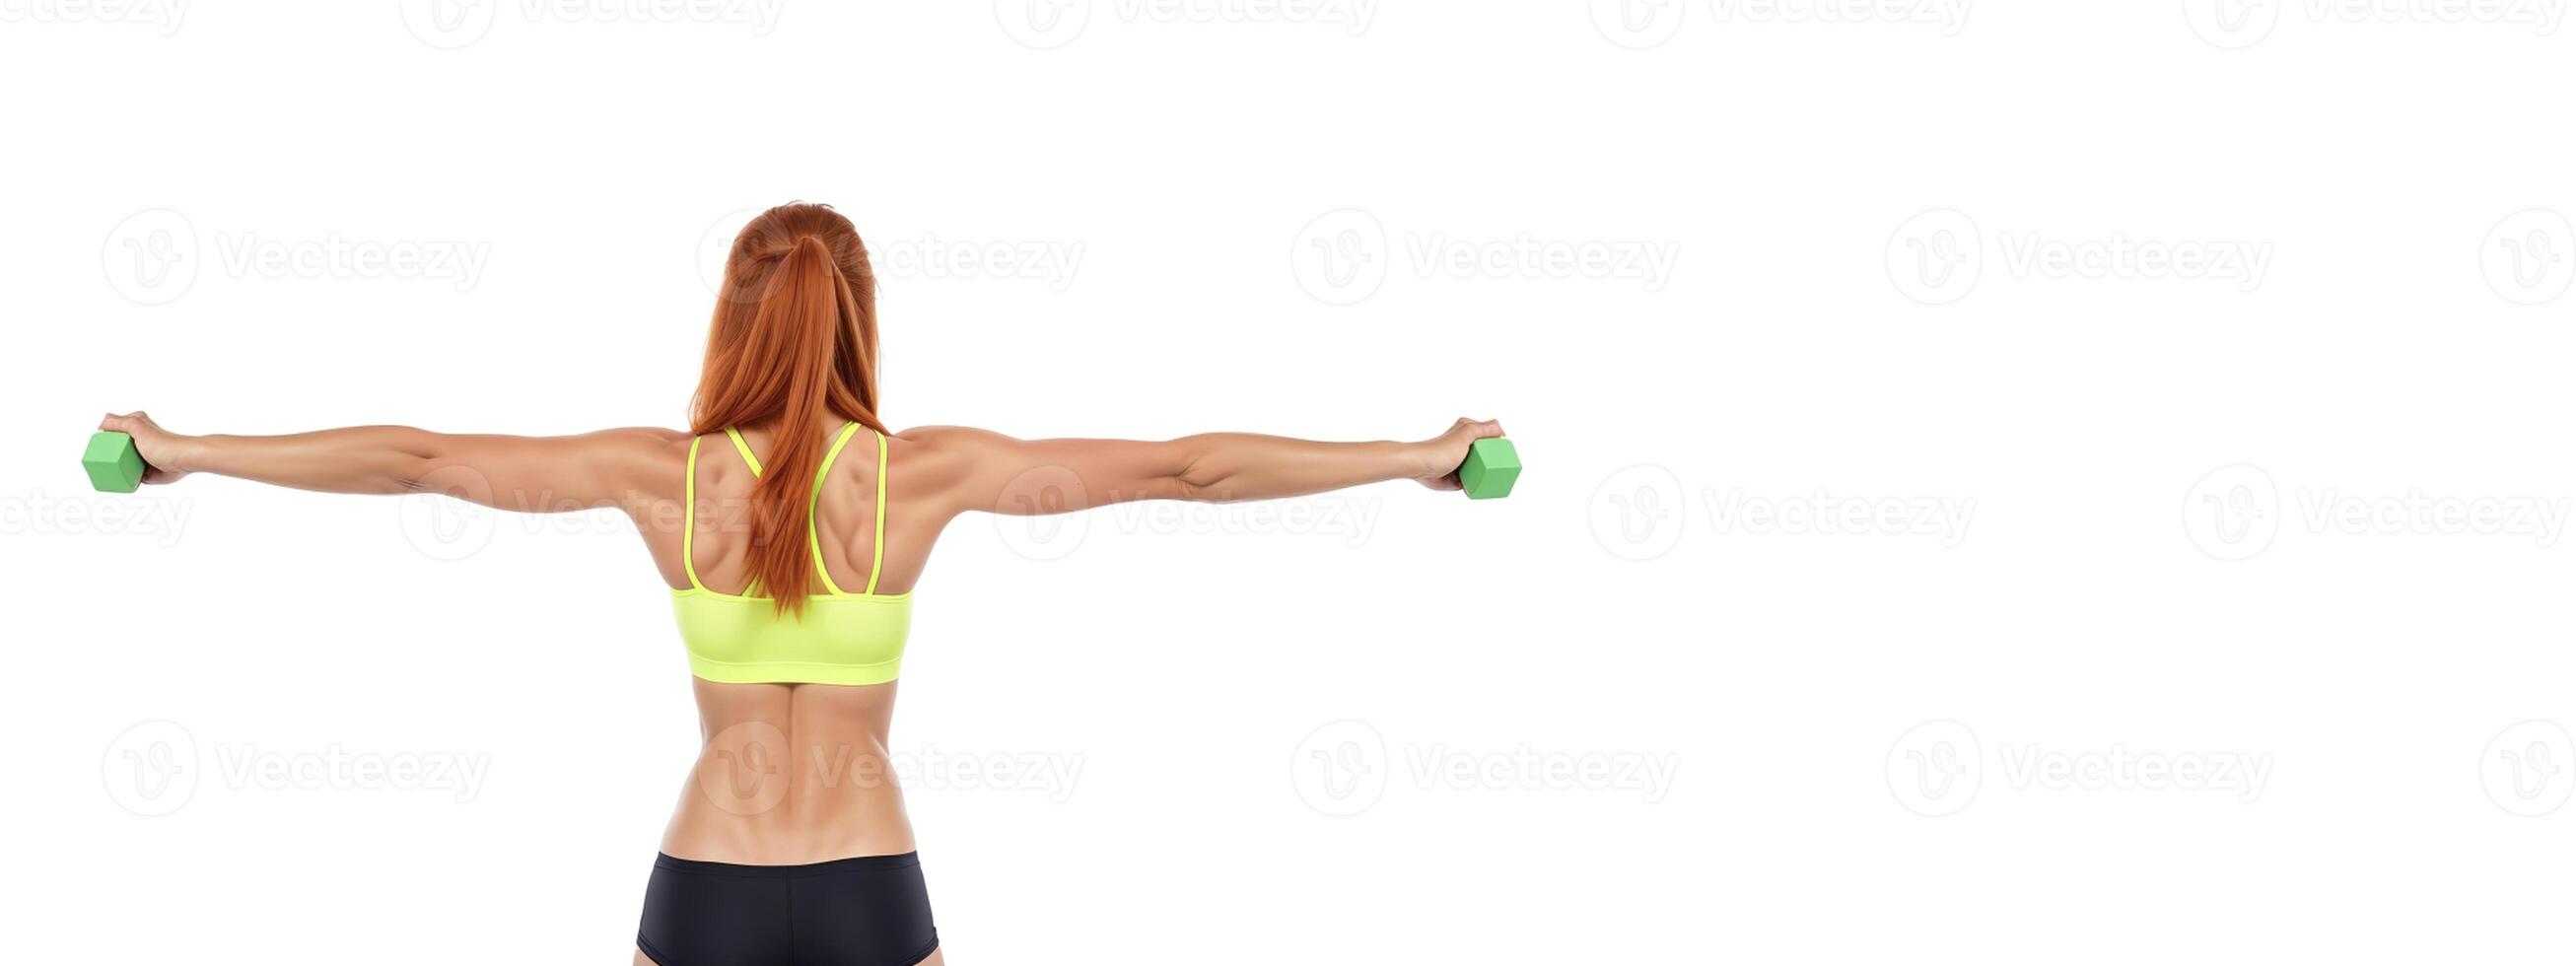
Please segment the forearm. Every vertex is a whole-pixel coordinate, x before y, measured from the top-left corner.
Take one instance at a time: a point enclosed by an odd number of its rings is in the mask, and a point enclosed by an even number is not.
[[[335,493],[392,494],[410,492],[439,465],[439,434],[402,426],[363,426],[275,436],[209,435],[183,438],[174,449],[177,470],[212,473],[298,489]]]
[[[1177,477],[1180,498],[1224,502],[1290,497],[1391,480],[1418,478],[1438,471],[1428,466],[1422,445],[1382,441],[1345,443],[1320,442],[1254,434],[1222,433],[1192,436],[1173,441],[1186,455],[1186,464]]]

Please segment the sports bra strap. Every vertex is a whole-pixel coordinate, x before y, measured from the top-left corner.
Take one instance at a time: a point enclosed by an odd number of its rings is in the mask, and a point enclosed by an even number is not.
[[[876,437],[878,453],[877,489],[874,518],[873,556],[869,581],[864,593],[875,594],[882,567],[885,546],[886,486],[888,463],[887,442],[883,433],[872,430]]]
[[[687,459],[684,512],[683,547],[684,570],[693,589],[704,590],[703,585],[694,568],[693,548],[695,499],[694,494],[695,466],[701,437],[693,437]]]
[[[724,430],[734,446],[756,477],[763,473],[762,465],[737,429],[729,426]]]
[[[846,594],[833,580],[821,550],[818,513],[823,484],[841,451],[862,425],[854,421],[846,424],[836,437],[816,473],[809,502],[809,544],[821,582],[832,595]],[[873,550],[870,574],[865,593],[874,594],[881,574],[884,552],[887,451],[885,435],[874,430],[878,451]],[[692,438],[687,458],[683,539],[683,564],[692,588],[705,589],[694,567],[695,469],[702,437]],[[725,433],[756,477],[764,471],[761,464],[737,429],[727,426]]]
[[[824,482],[842,449],[860,426],[857,422],[852,422],[845,425],[827,452],[813,481],[813,493],[809,503],[809,547],[813,555],[817,573],[827,590],[835,595],[844,594],[831,577],[820,546],[819,527],[819,500]]]

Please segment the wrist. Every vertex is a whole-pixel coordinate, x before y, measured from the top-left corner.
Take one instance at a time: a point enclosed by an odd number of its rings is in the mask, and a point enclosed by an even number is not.
[[[168,443],[160,452],[153,454],[161,459],[153,464],[156,468],[170,472],[197,472],[202,470],[208,446],[208,437],[172,434],[167,437]]]
[[[1395,443],[1391,445],[1395,454],[1400,479],[1425,479],[1444,475],[1448,468],[1439,465],[1438,439],[1422,441]]]

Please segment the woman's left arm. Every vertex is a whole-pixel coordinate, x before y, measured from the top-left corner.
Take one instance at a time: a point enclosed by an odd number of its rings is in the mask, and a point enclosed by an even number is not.
[[[521,512],[563,512],[615,505],[628,506],[659,495],[678,481],[674,450],[688,440],[686,433],[660,428],[614,429],[567,437],[445,434],[404,426],[362,426],[274,436],[184,435],[163,430],[145,413],[106,416],[99,429],[129,433],[150,469],[143,482],[163,485],[199,471],[310,491],[365,494],[442,493],[498,509]]]

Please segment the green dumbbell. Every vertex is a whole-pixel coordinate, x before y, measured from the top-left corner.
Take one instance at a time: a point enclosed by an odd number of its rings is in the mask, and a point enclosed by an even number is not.
[[[1463,491],[1472,499],[1504,498],[1510,493],[1521,470],[1521,465],[1514,446],[1508,438],[1496,437],[1476,440],[1457,472]]]
[[[96,490],[107,492],[129,493],[137,490],[148,467],[140,455],[130,435],[122,432],[98,432],[91,437],[84,453],[82,464]]]

